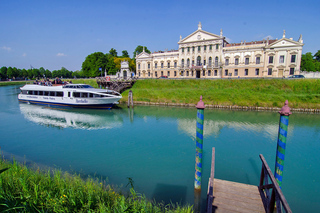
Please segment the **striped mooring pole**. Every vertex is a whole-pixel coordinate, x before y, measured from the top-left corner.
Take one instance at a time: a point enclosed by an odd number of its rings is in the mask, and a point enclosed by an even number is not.
[[[281,189],[282,182],[282,179],[284,163],[286,144],[287,134],[289,119],[289,115],[291,115],[292,114],[288,105],[288,100],[286,100],[284,105],[279,112],[280,116],[279,127],[278,137],[277,144],[276,156],[275,169],[275,177],[278,184]]]
[[[202,96],[200,96],[200,100],[197,104],[196,106],[197,110],[197,114],[196,133],[196,154],[195,173],[195,182],[194,184],[195,190],[201,190],[201,184],[202,168],[202,164],[203,144],[203,134],[204,114],[204,110],[205,106],[203,101],[202,100]]]

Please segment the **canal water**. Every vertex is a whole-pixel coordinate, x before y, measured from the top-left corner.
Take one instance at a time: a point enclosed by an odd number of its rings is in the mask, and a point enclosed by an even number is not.
[[[108,183],[119,187],[125,190],[130,178],[134,181],[134,189],[148,198],[160,201],[187,204],[194,204],[194,188],[196,117],[197,110],[193,108],[163,107],[149,106],[137,106],[133,109],[127,109],[125,106],[106,111],[100,110],[54,109],[35,105],[19,104],[17,97],[19,90],[19,86],[0,87],[0,140],[1,152],[8,156],[14,155],[18,159],[23,159],[37,164],[106,179]],[[216,160],[215,177],[221,179],[249,184],[258,185],[261,168],[259,154],[263,154],[272,171],[274,172],[276,145],[279,123],[279,113],[272,112],[237,111],[204,109],[204,140],[202,198],[203,205],[205,205],[208,177],[209,179],[212,146],[216,151]],[[294,113],[289,118],[289,124],[284,167],[282,190],[290,206],[294,212],[317,212],[320,208],[320,186],[319,182],[320,172],[320,114],[310,114]]]

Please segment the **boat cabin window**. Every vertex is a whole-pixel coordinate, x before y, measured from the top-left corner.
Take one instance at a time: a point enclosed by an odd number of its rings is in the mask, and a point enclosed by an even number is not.
[[[49,91],[44,91],[44,96],[49,96]]]
[[[56,96],[59,97],[63,97],[63,92],[56,92]]]
[[[88,97],[88,93],[81,93],[81,97],[83,98],[87,98]]]
[[[39,91],[39,95],[43,95],[43,91]]]
[[[80,97],[80,93],[78,92],[73,92],[73,96],[76,97]]]
[[[51,96],[55,96],[55,92],[51,91],[50,91],[49,95]]]

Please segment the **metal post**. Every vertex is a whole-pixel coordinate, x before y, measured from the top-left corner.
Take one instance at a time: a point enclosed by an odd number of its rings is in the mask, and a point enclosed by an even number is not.
[[[280,116],[279,126],[279,130],[277,144],[276,156],[275,169],[275,177],[277,182],[281,189],[282,182],[282,178],[284,162],[285,154],[286,143],[288,126],[289,120],[289,115],[291,115],[292,114],[288,105],[288,100],[286,100],[284,105],[279,112]]]
[[[194,184],[195,190],[201,190],[201,183],[202,167],[202,163],[203,143],[203,132],[204,114],[204,110],[205,106],[203,101],[202,100],[202,96],[200,96],[200,100],[196,106],[197,110],[197,115],[196,134],[196,154],[195,173],[195,182]]]

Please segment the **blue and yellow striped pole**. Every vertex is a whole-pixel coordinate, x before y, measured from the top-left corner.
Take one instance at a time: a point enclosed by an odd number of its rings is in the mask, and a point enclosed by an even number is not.
[[[202,100],[202,96],[200,96],[200,100],[196,106],[197,110],[197,114],[196,133],[196,154],[195,173],[195,182],[194,184],[195,190],[201,190],[201,184],[202,168],[203,140],[203,134],[204,114],[204,107],[205,109],[204,103]]]
[[[281,189],[282,182],[282,179],[284,163],[286,144],[287,134],[289,119],[289,115],[291,115],[292,114],[288,105],[288,100],[286,100],[284,105],[279,112],[280,116],[278,137],[276,154],[275,171],[275,177],[277,182]]]

